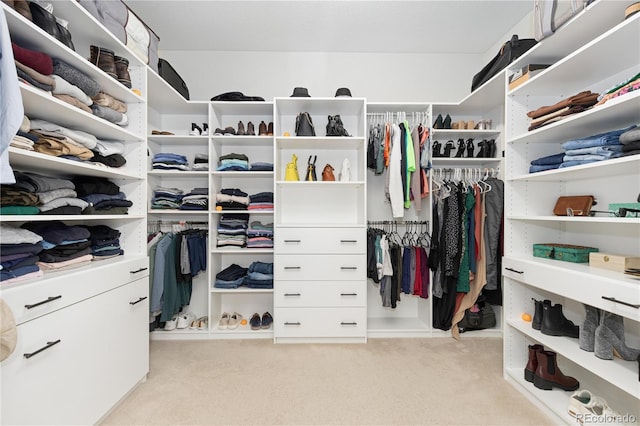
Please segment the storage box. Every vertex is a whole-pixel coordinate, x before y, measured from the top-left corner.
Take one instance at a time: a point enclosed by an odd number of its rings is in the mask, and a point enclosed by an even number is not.
[[[592,252],[599,252],[598,248],[565,244],[549,243],[533,244],[533,256],[536,257],[552,259],[576,263],[585,263],[589,262],[589,254]]]
[[[610,203],[609,206],[609,210],[617,212],[619,208],[640,209],[640,203],[635,202],[637,203]],[[627,216],[625,217],[640,217],[640,213],[636,212],[627,212]],[[612,217],[615,214],[611,214]]]
[[[640,268],[640,257],[635,257],[618,254],[593,252],[589,254],[589,266],[612,270],[619,272],[623,272],[627,269],[636,268]]]

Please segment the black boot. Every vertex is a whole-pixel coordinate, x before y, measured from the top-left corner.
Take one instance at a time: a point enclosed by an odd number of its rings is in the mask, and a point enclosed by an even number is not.
[[[433,142],[432,151],[432,158],[438,158],[442,157],[442,153],[441,149],[442,147],[440,142],[436,140],[436,141]]]
[[[443,154],[442,156],[446,158],[450,158],[451,156],[451,151],[455,148],[453,140],[448,140],[445,145]]]
[[[557,304],[552,306],[550,305],[543,304],[543,316],[541,328],[541,332],[546,335],[557,336],[563,336],[575,338],[579,338],[579,327],[565,317],[562,311],[562,304]]]
[[[466,158],[473,158],[474,150],[475,148],[473,142],[473,138],[471,138],[466,141]]]
[[[463,157],[465,149],[465,144],[464,139],[460,138],[457,142],[457,151],[455,155],[456,158],[460,158]]]
[[[496,158],[497,150],[497,145],[495,139],[490,139],[488,142],[488,147],[486,155],[487,158]]]
[[[533,299],[535,306],[534,316],[532,322],[532,328],[536,330],[540,330],[542,325],[543,317],[543,305],[551,305],[551,301],[547,299],[540,301]]]

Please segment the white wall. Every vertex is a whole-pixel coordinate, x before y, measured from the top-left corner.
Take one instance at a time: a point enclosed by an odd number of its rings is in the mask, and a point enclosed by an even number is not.
[[[337,87],[349,87],[354,97],[365,97],[372,102],[457,102],[470,93],[471,78],[480,68],[480,55],[364,53],[278,52],[213,52],[191,51],[161,51],[160,56],[170,62],[187,83],[191,100],[207,100],[216,95],[231,91],[239,91],[249,96],[260,96],[269,102],[274,97],[290,96],[295,86],[307,87],[312,97],[334,97]]]

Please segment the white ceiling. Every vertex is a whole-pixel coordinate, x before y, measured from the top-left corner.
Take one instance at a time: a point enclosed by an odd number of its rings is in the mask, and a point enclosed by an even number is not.
[[[236,1],[150,0],[123,0],[160,38],[160,50],[264,51],[426,53],[483,53],[503,39],[505,34],[533,9],[533,0],[351,0],[300,0],[278,1],[268,0]]]

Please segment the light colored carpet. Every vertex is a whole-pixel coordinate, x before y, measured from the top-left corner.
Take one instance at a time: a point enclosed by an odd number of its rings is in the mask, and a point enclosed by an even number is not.
[[[548,418],[502,378],[502,340],[495,338],[477,338],[464,336],[461,341],[445,338],[419,339],[370,339],[367,344],[315,344],[275,345],[269,340],[152,341],[150,347],[150,372],[147,379],[103,421],[103,425],[307,425],[552,425]]]

